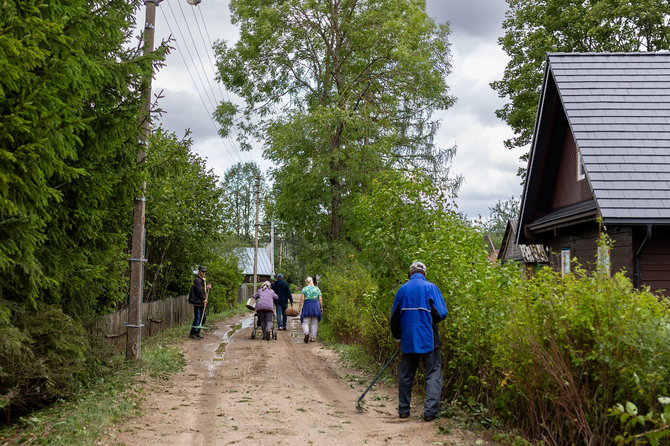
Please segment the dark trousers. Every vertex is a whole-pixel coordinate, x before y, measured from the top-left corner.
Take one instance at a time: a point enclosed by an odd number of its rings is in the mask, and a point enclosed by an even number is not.
[[[198,335],[200,334],[200,330],[193,327],[200,326],[206,322],[206,315],[203,316],[204,306],[199,306],[193,305],[194,313],[194,319],[192,325],[190,334],[193,335],[193,334]],[[202,317],[202,322],[201,320]]]
[[[272,326],[273,322],[273,318],[274,314],[270,311],[258,311],[257,313],[259,325],[261,326],[262,331],[264,339],[269,339],[271,335]]]
[[[280,304],[282,303],[276,303],[276,307],[277,319],[278,328],[282,328],[284,329],[286,328],[287,320],[286,311],[288,304],[289,303]]]
[[[399,399],[398,414],[410,413],[410,403],[415,374],[420,360],[423,362],[426,374],[426,396],[424,410],[424,416],[436,416],[439,410],[442,386],[441,360],[439,347],[430,352],[425,354],[409,353],[402,353],[399,369]]]

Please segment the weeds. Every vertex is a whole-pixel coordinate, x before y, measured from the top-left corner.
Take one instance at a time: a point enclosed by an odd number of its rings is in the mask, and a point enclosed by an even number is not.
[[[182,370],[185,365],[185,359],[175,346],[187,333],[187,324],[183,324],[146,339],[143,343],[141,363],[126,362],[122,354],[116,355],[109,360],[109,372],[103,377],[92,382],[73,397],[61,400],[49,407],[22,417],[14,424],[0,429],[0,445],[29,444],[70,445],[84,445],[93,444],[105,435],[106,430],[113,424],[141,415],[140,406],[146,380],[142,377],[147,375],[156,380],[168,380],[171,374]],[[239,308],[233,308],[223,313],[209,316],[211,323],[221,320],[239,312]]]

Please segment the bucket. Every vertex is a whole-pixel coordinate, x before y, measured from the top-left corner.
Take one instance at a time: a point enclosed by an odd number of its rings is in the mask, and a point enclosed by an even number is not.
[[[250,297],[249,299],[248,297],[246,304],[246,308],[250,310],[255,311],[257,300],[252,297]]]

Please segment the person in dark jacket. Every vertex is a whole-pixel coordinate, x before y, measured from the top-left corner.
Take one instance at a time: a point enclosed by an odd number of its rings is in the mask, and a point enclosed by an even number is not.
[[[189,337],[192,339],[200,340],[204,338],[200,334],[200,328],[195,328],[200,326],[206,322],[206,317],[204,314],[204,310],[207,303],[209,290],[211,289],[211,284],[206,284],[206,266],[200,266],[192,284],[188,299],[189,303],[193,305],[194,313],[194,318]]]
[[[278,330],[286,330],[287,319],[286,312],[289,300],[293,306],[293,300],[289,285],[283,279],[283,274],[279,273],[277,275],[277,279],[271,286],[274,292],[277,294],[278,298],[276,302],[276,312],[277,316]]]
[[[416,370],[420,360],[424,363],[426,394],[424,412],[424,421],[431,421],[436,418],[439,408],[442,386],[440,347],[437,324],[447,316],[447,308],[441,292],[436,285],[426,280],[426,266],[420,262],[414,262],[410,267],[408,281],[400,287],[396,294],[392,309],[391,322],[391,330],[394,337],[399,342],[402,354],[399,369],[399,401],[398,412],[400,418],[408,418],[410,411],[411,394]]]

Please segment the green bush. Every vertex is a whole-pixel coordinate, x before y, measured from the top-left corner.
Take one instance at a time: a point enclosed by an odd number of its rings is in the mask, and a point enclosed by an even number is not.
[[[0,321],[0,410],[8,418],[11,413],[20,414],[70,395],[81,385],[87,382],[91,376],[99,374],[102,364],[93,352],[89,336],[78,323],[56,306],[52,305],[41,305],[36,310],[14,305],[11,324]]]
[[[635,401],[643,411],[662,413],[657,396],[670,394],[670,319],[667,299],[644,290],[636,291],[622,273],[608,278],[597,272],[590,275],[577,266],[572,274],[564,278],[546,267],[527,280],[515,266],[491,265],[488,261],[481,234],[448,205],[443,193],[427,179],[396,176],[374,183],[367,196],[360,199],[355,213],[359,224],[356,242],[361,248],[360,259],[365,263],[375,284],[366,292],[339,277],[333,292],[339,306],[346,309],[361,304],[366,308],[351,319],[355,327],[364,327],[357,342],[379,357],[387,357],[393,347],[388,327],[388,320],[396,289],[407,279],[407,268],[412,261],[421,260],[427,265],[427,278],[439,286],[450,313],[440,326],[444,380],[444,404],[458,400],[470,406],[484,406],[501,421],[519,428],[531,437],[549,439],[556,444],[611,444],[625,429],[607,414],[608,409],[618,402]]]
[[[243,276],[239,270],[237,257],[233,255],[223,255],[208,264],[207,269],[207,283],[212,285],[208,300],[208,311],[215,313],[220,313],[236,305],[237,301],[237,293],[239,288],[243,281]]]
[[[320,281],[320,287],[322,291],[324,307],[324,322],[331,326],[335,337],[338,341],[346,343],[357,343],[366,338],[365,333],[370,325],[366,322],[371,318],[366,313],[368,308],[365,304],[366,296],[373,290],[374,284],[367,270],[359,263],[354,261],[353,253],[344,264],[332,266],[324,271]]]
[[[539,436],[551,433],[564,444],[586,440],[613,440],[618,428],[607,416],[607,409],[621,401],[639,401],[644,410],[659,409],[656,395],[668,394],[670,383],[670,334],[667,299],[642,291],[634,290],[629,280],[621,273],[607,279],[598,273],[590,275],[577,266],[573,274],[563,277],[547,268],[516,288],[516,305],[502,331],[502,340],[496,344],[495,361],[504,376],[499,392],[508,416],[524,413],[517,421],[525,425],[525,430]]]

